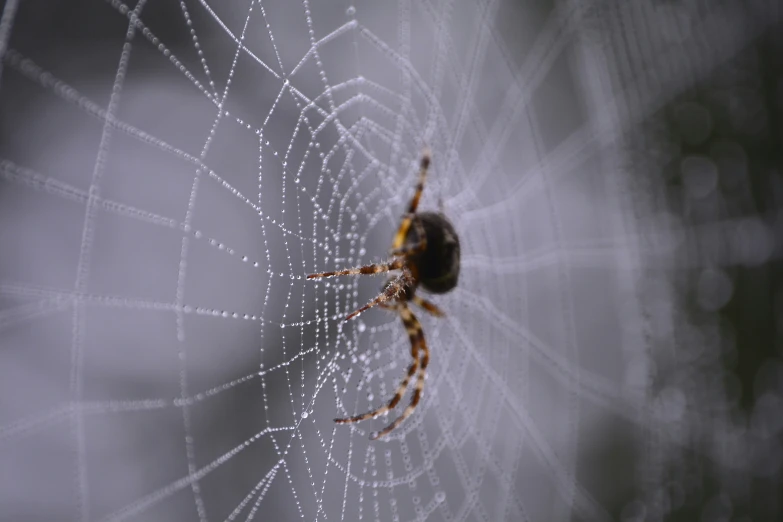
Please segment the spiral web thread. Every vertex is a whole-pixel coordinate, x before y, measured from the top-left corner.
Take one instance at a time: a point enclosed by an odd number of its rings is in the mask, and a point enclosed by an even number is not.
[[[104,11],[117,36],[103,44],[111,60],[96,60],[95,84],[83,80],[90,63],[69,67],[79,55],[54,60],[15,34],[31,5],[10,0],[0,20],[1,96],[4,105],[24,89],[52,113],[43,120],[22,120],[32,138],[66,145],[42,156],[4,148],[1,169],[5,249],[40,261],[11,263],[0,272],[3,399],[0,448],[19,478],[0,483],[2,504],[20,520],[42,514],[80,520],[565,520],[611,520],[617,515],[664,517],[661,499],[681,450],[708,429],[698,412],[704,401],[724,400],[687,381],[716,361],[704,354],[693,367],[679,361],[677,379],[661,384],[651,369],[677,340],[678,309],[669,286],[678,238],[690,225],[657,221],[656,186],[644,186],[627,168],[628,145],[663,108],[742,51],[764,27],[735,28],[736,5],[693,1],[653,4],[566,1],[521,7],[500,2],[408,1],[358,4],[183,0],[167,19],[151,16],[157,2],[96,2],[88,9]],[[434,300],[447,314],[441,320],[417,311],[433,354],[422,402],[412,417],[382,442],[367,439],[392,417],[336,427],[331,419],[367,411],[391,397],[408,364],[408,339],[396,314],[374,309],[345,324],[342,318],[377,292],[382,279],[340,278],[306,282],[305,274],[382,261],[416,180],[418,157],[426,144],[434,156],[421,209],[443,208],[461,235],[463,258],[459,288]],[[642,452],[627,478],[636,488],[630,499],[605,496],[598,484],[613,482],[589,458],[604,425],[618,424]],[[778,23],[772,2],[755,1],[742,8],[771,13],[761,25]],[[741,461],[739,454],[709,447],[710,459]],[[730,419],[714,419],[731,446]]]

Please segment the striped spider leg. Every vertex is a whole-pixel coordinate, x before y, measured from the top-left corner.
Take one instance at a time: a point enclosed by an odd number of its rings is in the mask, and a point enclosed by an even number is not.
[[[406,375],[399,385],[395,394],[387,404],[374,410],[353,417],[333,419],[337,423],[344,424],[358,422],[379,416],[395,408],[400,401],[413,376],[417,373],[416,385],[410,403],[399,417],[382,430],[370,435],[370,440],[375,440],[389,434],[413,413],[421,399],[426,375],[426,371],[429,361],[429,352],[420,323],[405,303],[396,303],[392,305],[383,305],[384,308],[396,310],[402,319],[411,342],[411,356],[413,361],[409,367]]]
[[[420,162],[420,166],[419,177],[414,194],[409,203],[407,211],[401,222],[398,230],[394,238],[392,246],[392,251],[398,250],[403,246],[414,217],[416,213],[421,196],[422,195],[431,159],[431,155],[428,149],[425,149]],[[419,239],[425,236],[419,235]]]
[[[397,258],[389,262],[368,265],[356,268],[330,272],[326,272],[308,275],[306,279],[325,278],[346,275],[369,275],[401,269],[402,271],[400,275],[391,279],[384,287],[380,294],[364,306],[356,310],[347,316],[345,320],[349,320],[372,307],[398,298],[413,282],[413,276],[407,267],[404,258]]]

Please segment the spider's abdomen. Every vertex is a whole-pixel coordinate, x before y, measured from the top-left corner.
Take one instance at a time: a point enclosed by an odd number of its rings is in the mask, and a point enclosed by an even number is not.
[[[419,283],[427,290],[435,294],[445,293],[456,287],[458,281],[460,269],[460,248],[459,239],[453,226],[442,214],[430,212],[417,213],[416,218],[421,222],[426,236],[427,243],[426,250],[411,259],[418,269]],[[413,226],[409,230],[406,241],[413,242],[418,242],[417,227]]]

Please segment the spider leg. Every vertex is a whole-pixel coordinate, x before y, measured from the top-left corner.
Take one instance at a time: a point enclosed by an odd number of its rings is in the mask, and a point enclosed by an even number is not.
[[[415,218],[415,215],[412,214],[405,217],[412,220],[413,226],[416,228],[418,241],[414,244],[406,245],[391,250],[391,255],[395,256],[410,255],[418,254],[426,250],[427,244],[426,233],[421,220]]]
[[[413,296],[413,302],[434,316],[439,317],[443,317],[445,314],[441,309],[434,304],[429,301],[422,298],[417,295]]]
[[[411,356],[413,361],[409,367],[406,376],[399,385],[395,394],[387,404],[381,407],[363,414],[347,418],[341,418],[333,419],[337,423],[344,424],[362,421],[380,415],[389,411],[395,407],[401,399],[411,379],[418,369],[419,365],[419,355],[418,357],[419,345],[415,332],[409,331],[411,346]]]
[[[307,275],[306,279],[325,278],[346,275],[368,275],[386,272],[402,268],[405,263],[405,259],[395,259],[389,262],[373,264],[355,268],[345,269],[337,271],[325,272]]]
[[[422,396],[426,373],[426,369],[429,362],[429,352],[420,323],[407,306],[402,306],[398,309],[413,344],[415,338],[419,347],[417,351],[421,350],[421,359],[418,365],[418,374],[416,384],[410,403],[399,417],[381,431],[371,435],[370,439],[375,440],[388,434],[398,427],[403,421],[411,415],[417,406]]]
[[[411,200],[406,215],[402,220],[393,242],[392,250],[399,249],[403,244],[411,225],[412,219],[412,215],[416,212],[423,190],[431,158],[429,150],[425,148],[420,163],[420,167],[419,178],[414,195]]]
[[[397,277],[393,279],[387,284],[382,292],[375,298],[362,307],[356,310],[347,316],[345,320],[349,320],[370,308],[393,300],[399,296],[405,289],[409,285],[413,283],[413,278],[410,272],[407,268],[403,268],[403,272]]]

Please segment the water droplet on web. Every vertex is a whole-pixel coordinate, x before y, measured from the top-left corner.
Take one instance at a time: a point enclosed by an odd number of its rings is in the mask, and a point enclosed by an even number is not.
[[[364,322],[360,321],[357,326],[357,328],[359,332],[363,332],[366,330],[366,326]]]
[[[304,419],[308,418],[309,415],[307,411],[303,411],[301,414],[301,417]]]
[[[356,12],[356,10],[354,6],[349,6],[346,10],[346,15],[350,16],[354,16]]]
[[[368,393],[368,401],[370,401],[370,402],[374,400],[374,396],[371,392],[369,395]]]
[[[438,491],[435,495],[435,500],[439,503],[441,503],[445,501],[446,497],[446,493],[443,491]]]
[[[362,256],[364,256],[366,254],[366,250],[365,248],[361,248],[359,251],[359,255]]]
[[[696,290],[698,302],[702,308],[708,311],[715,311],[721,308],[730,300],[733,293],[733,282],[722,270],[709,268],[702,271],[699,277]]]
[[[774,236],[767,226],[762,220],[755,217],[739,220],[730,236],[730,242],[735,258],[739,260],[747,266],[757,266],[767,262],[774,250]]]

